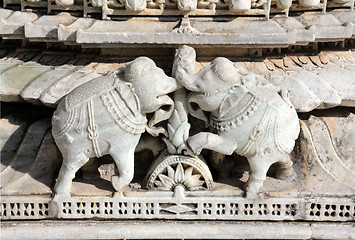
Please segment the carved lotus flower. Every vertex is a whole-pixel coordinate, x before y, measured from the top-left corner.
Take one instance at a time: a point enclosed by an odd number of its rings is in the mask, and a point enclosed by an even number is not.
[[[178,185],[183,185],[186,189],[191,191],[196,190],[201,190],[205,189],[202,185],[206,182],[202,180],[200,180],[201,174],[193,174],[194,167],[190,166],[185,170],[182,164],[178,163],[175,170],[170,166],[166,166],[166,174],[162,173],[158,175],[159,180],[161,181],[157,180],[156,179],[155,184],[159,190],[172,190]]]
[[[169,153],[174,154],[179,153],[180,155],[181,151],[178,149],[180,148],[184,145],[189,135],[190,124],[187,121],[187,119],[180,115],[184,115],[184,113],[179,114],[177,110],[175,109],[171,117],[170,117],[168,125],[167,124],[168,134],[169,138],[165,138],[163,139],[165,142],[167,146]]]

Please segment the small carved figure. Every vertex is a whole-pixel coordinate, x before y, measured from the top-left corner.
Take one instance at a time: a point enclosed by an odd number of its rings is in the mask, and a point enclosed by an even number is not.
[[[157,123],[167,119],[171,116],[173,110],[174,102],[167,94],[172,92],[182,86],[174,79],[165,75],[163,70],[157,67],[153,61],[146,57],[140,57],[129,63],[123,68],[102,77],[97,78],[80,86],[67,95],[60,103],[52,119],[52,131],[55,141],[63,156],[63,161],[55,187],[56,196],[69,197],[72,180],[79,169],[93,157],[100,157],[106,154],[110,154],[116,163],[119,176],[112,176],[112,183],[116,191],[121,191],[123,187],[130,183],[133,177],[134,165],[134,152],[142,133],[146,130],[151,134],[155,136],[162,132],[166,134],[165,129],[154,127]],[[147,123],[146,113],[154,113],[152,119]],[[162,109],[161,107],[167,105],[171,107]]]
[[[225,58],[216,58],[210,65],[195,73],[195,51],[192,47],[183,46],[177,50],[174,65],[175,78],[185,87],[192,92],[187,98],[190,114],[205,121],[211,128],[213,132],[201,132],[187,139],[187,146],[195,155],[199,155],[202,149],[209,149],[219,153],[230,155],[234,152],[247,158],[250,166],[250,176],[246,188],[247,197],[252,198],[257,197],[260,188],[266,178],[267,171],[272,164],[278,162],[281,166],[280,177],[293,177],[292,161],[288,154],[292,151],[299,132],[299,125],[297,113],[287,97],[288,92],[277,88],[262,77],[249,73],[243,68],[235,66],[232,62]]]
[[[122,2],[124,3],[127,11],[136,12],[140,12],[146,9],[147,3],[147,1],[145,0],[123,0]]]
[[[242,12],[247,11],[251,9],[252,1],[250,0],[229,0],[228,3],[229,3],[229,7],[230,11],[238,12]]]
[[[196,9],[197,7],[197,0],[177,0],[177,5],[179,10],[184,12],[187,11],[191,11]]]

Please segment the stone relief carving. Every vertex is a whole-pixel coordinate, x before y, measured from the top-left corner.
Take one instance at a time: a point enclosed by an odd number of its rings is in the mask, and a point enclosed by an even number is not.
[[[353,239],[355,234],[352,230],[355,214],[355,163],[354,159],[355,139],[355,55],[354,51],[355,23],[354,0],[1,0],[0,15],[0,89],[1,110],[0,127],[0,202],[1,236],[6,239],[65,237],[72,238],[146,238],[150,232],[157,238],[253,238],[289,238],[318,239],[322,238]],[[154,95],[171,80],[171,84],[158,96]]]
[[[195,74],[195,49],[184,46],[177,50],[172,74],[178,81],[165,75],[161,69],[157,68],[152,60],[142,57],[107,75],[87,82],[69,93],[59,105],[52,119],[52,134],[63,156],[63,162],[55,188],[56,196],[70,197],[71,182],[77,171],[93,157],[100,157],[108,153],[112,156],[118,169],[118,176],[112,176],[111,180],[115,190],[121,192],[123,187],[129,184],[133,178],[134,153],[141,134],[146,130],[155,137],[160,133],[164,134],[169,154],[189,154],[193,156],[188,158],[177,155],[177,160],[168,156],[162,157],[153,166],[164,165],[163,170],[157,170],[153,167],[147,181],[147,186],[163,189],[172,189],[180,183],[190,190],[200,189],[205,182],[206,189],[212,189],[212,177],[205,163],[197,157],[203,149],[209,149],[218,153],[230,155],[234,152],[247,157],[251,171],[246,190],[247,198],[256,198],[271,165],[277,162],[280,166],[279,178],[293,178],[292,161],[288,155],[292,150],[299,131],[299,126],[297,114],[287,95],[288,91],[273,86],[265,79],[249,73],[245,69],[235,67],[233,63],[225,58],[217,58],[207,67]],[[201,132],[189,138],[188,113],[201,120],[211,127],[211,132]],[[174,101],[166,95],[180,88],[179,82],[191,92],[187,97],[185,90],[175,91],[174,96],[176,106],[174,110]],[[156,124],[168,119],[167,130],[162,127],[154,128]],[[144,115],[151,112],[156,113],[148,123]],[[169,105],[169,110],[160,109],[164,105]],[[220,155],[218,161],[223,161]],[[198,105],[195,110],[193,104]]]
[[[251,172],[246,188],[248,197],[255,198],[265,178],[269,167],[277,161],[282,166],[278,177],[291,177],[293,173],[292,162],[288,155],[292,150],[299,133],[299,126],[297,114],[287,95],[287,90],[279,89],[267,82],[267,80],[254,74],[250,74],[243,68],[236,68],[232,62],[225,58],[218,58],[211,62],[210,66],[204,68],[196,74],[194,70],[195,60],[195,51],[192,47],[183,46],[177,50],[174,63],[175,77],[184,87],[193,92],[188,96],[189,110],[190,114],[202,120],[211,127],[211,132],[201,132],[191,137],[186,141],[193,154],[199,155],[202,149],[209,149],[224,154],[230,155],[234,152],[247,157],[250,166]]]
[[[53,136],[63,156],[63,163],[55,187],[55,195],[61,197],[70,197],[71,182],[78,170],[93,157],[100,157],[109,153],[113,158],[117,166],[119,176],[112,176],[112,183],[116,191],[121,191],[123,187],[130,183],[133,178],[134,164],[134,152],[141,135],[145,130],[154,135],[165,131],[161,127],[157,129],[154,125],[170,117],[174,103],[167,95],[180,87],[176,80],[165,75],[163,71],[155,66],[154,62],[148,58],[140,57],[128,64],[117,72],[92,80],[82,85],[67,95],[59,105],[52,119],[52,130]],[[146,114],[152,112],[156,115],[147,123]],[[160,109],[164,105],[170,106],[169,110]]]
[[[221,85],[214,84],[220,98],[225,94],[218,86],[225,86],[231,96],[243,95],[241,100],[226,101],[220,112],[224,120],[238,112],[241,117],[222,125],[218,114],[213,117],[211,110],[198,108],[196,104],[199,93],[185,89],[173,90],[163,102],[171,102],[162,111],[146,106],[156,116],[148,114],[142,128],[135,136],[139,138],[141,131],[147,130],[152,134],[162,133],[152,140],[147,133],[143,133],[136,148],[135,167],[135,179],[117,194],[114,186],[118,176],[119,166],[109,161],[108,156],[99,158],[99,164],[85,165],[72,182],[71,197],[55,198],[57,211],[52,210],[51,194],[61,162],[61,157],[52,137],[49,118],[53,114],[48,107],[49,113],[31,121],[18,122],[5,114],[1,122],[1,131],[6,133],[6,143],[2,149],[2,190],[1,215],[5,219],[88,218],[125,218],[272,220],[304,220],[347,221],[353,219],[353,205],[354,174],[352,168],[353,110],[354,100],[352,90],[354,55],[350,52],[321,54],[317,56],[288,56],[277,59],[269,58],[259,62],[244,61],[233,64],[224,58],[218,58],[211,63],[194,60],[194,50],[183,46],[178,52],[171,76],[177,80],[161,75],[176,83],[180,81],[186,85],[209,79],[213,82],[221,78],[228,80],[230,75],[243,87],[231,89],[230,82],[221,80]],[[136,61],[145,64],[136,64],[144,73],[147,65],[162,73],[151,61],[144,57],[127,64],[105,63],[80,55],[71,57],[47,55],[44,51],[38,56],[31,52],[21,51],[8,53],[8,57],[0,59],[3,87],[1,97],[7,101],[18,101],[21,97],[30,103],[56,106],[64,94],[68,96],[59,104],[58,111],[62,111],[63,117],[58,129],[53,124],[54,137],[64,135],[61,139],[69,147],[77,140],[92,152],[90,156],[110,153],[106,147],[111,144],[121,145],[101,132],[106,122],[110,131],[132,140],[134,133],[128,133],[121,128],[135,132],[130,120],[137,120],[134,115],[144,117],[144,113],[138,110],[138,105],[144,97],[144,90],[153,92],[152,77],[134,81],[141,71],[134,71],[131,64]],[[268,101],[274,98],[280,101],[278,107],[287,106],[291,112],[287,93],[282,87],[290,89],[290,98],[301,118],[301,133],[291,157],[296,178],[286,181],[277,179],[285,171],[284,176],[295,176],[281,167],[271,168],[260,193],[248,191],[248,198],[244,198],[244,185],[249,177],[249,164],[265,165],[263,157],[257,162],[244,160],[235,153],[231,156],[205,150],[198,157],[193,151],[194,145],[198,145],[197,136],[205,134],[215,134],[218,138],[244,126],[242,133],[247,136],[246,124],[259,114],[266,113]],[[11,91],[12,76],[19,69],[34,77]],[[266,131],[266,148],[275,141],[271,150],[277,153],[277,132]],[[63,65],[52,68],[43,73],[42,65],[61,60]],[[283,123],[277,121],[277,108],[266,123],[271,126]],[[110,98],[111,91],[119,97],[117,86],[127,90],[123,97]],[[200,98],[213,99],[212,106],[222,105],[212,93]],[[84,61],[79,67],[69,66],[64,69],[69,58],[71,62]],[[342,87],[330,77],[340,73],[342,77]],[[339,108],[324,110],[338,105],[351,107],[340,113]],[[93,121],[89,121],[91,100],[95,115]],[[306,96],[311,90],[318,98],[317,102]],[[208,128],[204,128],[204,123],[190,116],[206,119]],[[298,95],[306,86],[309,91],[302,93],[304,101],[300,100]],[[126,122],[119,120],[120,113],[126,113]],[[144,149],[152,149],[152,156],[141,157],[148,153]],[[27,113],[38,114],[33,105]],[[57,76],[49,81],[44,81],[44,76]],[[250,112],[255,99],[261,99]],[[100,174],[93,179],[92,169]],[[312,79],[316,72],[322,79]],[[95,124],[100,135],[95,138]],[[165,69],[161,61],[157,60],[157,65]],[[298,81],[304,83],[303,88],[298,88]],[[237,139],[238,133],[227,139]],[[119,112],[115,106],[124,106]],[[300,76],[309,77],[304,82]],[[321,87],[330,82],[331,87]],[[262,96],[266,89],[268,98]],[[321,110],[304,113],[317,108]],[[63,127],[67,121],[68,131]],[[195,73],[195,67],[202,70]],[[289,137],[290,145],[295,143]],[[110,99],[123,104],[118,105]],[[42,71],[38,76],[37,68]],[[266,79],[278,86],[271,85]],[[89,73],[89,77],[80,79]],[[97,161],[96,157],[89,160]]]

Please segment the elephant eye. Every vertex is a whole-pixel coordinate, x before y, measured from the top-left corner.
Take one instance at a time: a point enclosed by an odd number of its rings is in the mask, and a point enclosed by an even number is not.
[[[199,105],[197,103],[193,102],[190,103],[191,108],[195,111],[198,109],[199,109]]]

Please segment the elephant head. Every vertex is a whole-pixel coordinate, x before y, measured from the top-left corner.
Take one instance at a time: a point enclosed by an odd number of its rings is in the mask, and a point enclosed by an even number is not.
[[[189,112],[194,116],[207,122],[208,120],[203,111],[207,111],[220,117],[223,117],[231,108],[235,97],[240,94],[238,91],[242,85],[243,77],[246,73],[245,69],[236,67],[233,62],[223,57],[219,57],[213,60],[210,65],[204,68],[195,74],[194,64],[195,60],[194,49],[188,46],[184,46],[177,50],[173,71],[175,74],[175,78],[186,88],[192,92],[187,99],[190,107]],[[194,104],[196,108],[191,108]]]
[[[215,58],[210,65],[195,73],[195,53],[192,47],[183,46],[177,50],[173,71],[177,80],[191,92],[188,98],[189,113],[195,117],[203,120],[212,128],[214,132],[200,132],[187,139],[188,152],[198,156],[204,148],[221,154],[230,155],[234,153],[247,157],[251,170],[246,189],[248,197],[255,198],[263,182],[266,178],[266,174],[272,163],[279,162],[283,166],[281,170],[283,174],[291,177],[293,172],[292,163],[288,155],[292,150],[299,132],[298,116],[295,110],[283,97],[277,88],[269,83],[264,77],[248,72],[244,68],[235,66],[232,62],[225,58]]]
[[[71,184],[76,172],[91,158],[103,156],[107,154],[111,155],[115,162],[118,170],[118,175],[112,176],[112,185],[116,191],[120,191],[132,181],[134,173],[134,152],[142,133],[146,130],[153,135],[165,133],[163,127],[157,128],[153,125],[169,118],[173,112],[174,102],[168,95],[182,86],[173,78],[166,76],[162,70],[156,66],[154,62],[145,56],[128,63],[124,67],[98,78],[92,80],[78,87],[66,96],[58,106],[52,120],[52,133],[57,145],[63,155],[63,162],[55,188],[56,197],[59,201],[61,197],[70,197]],[[147,123],[146,113],[154,113],[153,118]],[[168,108],[163,107],[168,104]]]
[[[155,130],[154,125],[170,117],[174,108],[174,102],[167,94],[175,91],[181,87],[181,84],[173,78],[166,75],[162,69],[158,68],[152,60],[146,57],[139,57],[125,66],[124,79],[132,85],[134,93],[136,94],[139,100],[141,112],[142,114],[153,113],[154,111],[154,115],[148,123],[148,127],[147,131],[154,135],[166,132],[160,127],[157,133]]]

